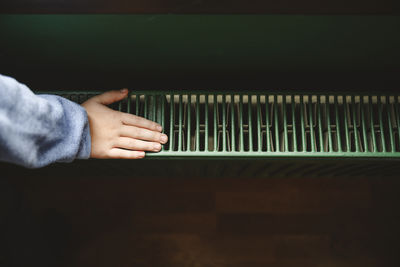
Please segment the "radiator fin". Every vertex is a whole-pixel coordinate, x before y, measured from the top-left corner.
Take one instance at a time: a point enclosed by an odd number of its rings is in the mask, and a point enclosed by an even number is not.
[[[151,156],[180,156],[209,156],[213,157],[248,156],[263,157],[286,156],[300,157],[304,156],[361,157],[400,157],[400,119],[399,96],[391,95],[351,95],[329,94],[284,94],[221,92],[196,92],[192,93],[176,92],[143,92],[130,92],[128,98],[111,106],[114,109],[145,117],[161,124],[170,139],[160,153],[151,154]],[[76,102],[81,103],[96,93],[68,92],[55,92]]]

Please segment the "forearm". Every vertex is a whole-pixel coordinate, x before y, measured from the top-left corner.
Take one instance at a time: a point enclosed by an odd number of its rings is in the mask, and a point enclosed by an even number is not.
[[[69,162],[77,158],[88,158],[90,154],[90,134],[88,121],[86,112],[84,108],[66,99],[57,96],[47,95],[35,95],[24,85],[19,83],[13,79],[4,76],[0,76],[0,160],[14,163],[32,168],[41,167],[57,161]]]

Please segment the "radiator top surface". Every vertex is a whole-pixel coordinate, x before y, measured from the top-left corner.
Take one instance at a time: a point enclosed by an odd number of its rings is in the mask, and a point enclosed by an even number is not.
[[[369,158],[400,158],[400,113],[399,96],[393,95],[364,94],[360,95],[349,94],[281,93],[272,93],[268,91],[254,93],[250,92],[224,91],[169,91],[145,91],[131,91],[126,99],[110,106],[113,109],[141,116],[159,123],[163,126],[164,131],[169,137],[169,142],[163,146],[162,151],[158,153],[146,153],[150,157],[169,157],[174,158],[185,157],[220,157],[224,158],[249,157],[261,158],[266,157],[319,157],[346,158],[350,157]],[[97,92],[66,92],[59,91],[55,93],[81,104]]]

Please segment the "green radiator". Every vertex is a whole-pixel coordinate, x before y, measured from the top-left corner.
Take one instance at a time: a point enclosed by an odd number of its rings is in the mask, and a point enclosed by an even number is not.
[[[222,158],[243,157],[269,158],[274,157],[339,157],[400,158],[400,124],[399,95],[359,94],[324,94],[259,91],[255,92],[219,91],[147,91],[131,91],[129,97],[111,107],[117,110],[141,116],[160,123],[171,140],[157,153],[148,153],[148,157],[218,157]],[[54,93],[80,103],[97,93],[94,92],[66,92],[58,91]]]

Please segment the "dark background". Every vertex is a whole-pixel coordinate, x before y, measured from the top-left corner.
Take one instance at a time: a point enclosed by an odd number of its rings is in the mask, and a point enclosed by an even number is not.
[[[288,266],[398,266],[400,212],[398,207],[400,202],[398,162],[384,162],[379,163],[344,161],[340,167],[337,161],[323,161],[307,160],[294,171],[292,167],[296,162],[284,160],[255,164],[238,161],[225,162],[221,161],[180,161],[174,160],[102,161],[90,160],[75,162],[71,164],[58,164],[37,170],[28,170],[10,165],[0,164],[2,172],[0,181],[1,235],[0,266],[165,266],[184,267],[203,266],[207,267]],[[391,174],[387,169],[398,170]],[[268,178],[263,169],[269,173]]]
[[[252,0],[194,0],[192,1],[186,0],[86,0],[3,0],[0,4],[0,10],[5,13],[115,13],[142,13],[155,14],[155,13],[194,14],[302,14],[399,14],[400,10],[400,5],[398,1],[392,0],[326,0],[322,1],[314,0],[292,0],[274,1]]]
[[[0,45],[0,72],[14,77],[35,90],[104,90],[124,88],[179,89],[199,88],[206,89],[303,89],[352,91],[374,90],[380,92],[385,89],[396,91],[400,82],[400,16],[352,15],[313,16],[295,15],[170,15],[166,14],[126,15],[69,15],[0,15],[0,23],[2,30],[2,41]]]

